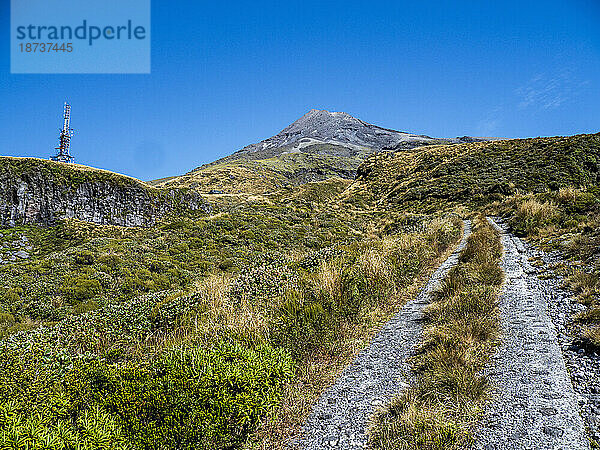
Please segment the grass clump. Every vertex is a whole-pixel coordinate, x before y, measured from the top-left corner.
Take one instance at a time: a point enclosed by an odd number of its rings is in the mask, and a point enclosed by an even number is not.
[[[556,206],[550,202],[539,203],[535,198],[530,198],[519,205],[513,216],[512,221],[514,227],[514,231],[519,234],[532,235],[538,233],[540,229],[552,223],[556,216],[557,210]]]
[[[433,303],[425,310],[425,324],[423,341],[411,362],[415,378],[414,383],[372,418],[369,430],[370,444],[376,449],[449,449],[460,448],[469,442],[471,429],[478,419],[480,409],[488,391],[487,381],[481,372],[494,348],[499,331],[499,319],[497,305],[498,290],[503,281],[503,273],[499,266],[502,249],[499,235],[482,216],[476,220],[475,228],[459,258],[459,264],[451,270],[435,295]]]

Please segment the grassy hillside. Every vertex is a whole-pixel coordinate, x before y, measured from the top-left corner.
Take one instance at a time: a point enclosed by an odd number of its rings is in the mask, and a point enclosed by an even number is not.
[[[232,155],[210,164],[198,168],[184,175],[154,182],[151,184],[163,187],[190,187],[205,193],[212,191],[227,193],[269,193],[286,186],[296,186],[307,182],[324,180],[331,177],[354,178],[357,168],[370,152],[365,150],[361,151],[329,144],[320,144],[303,148],[301,152],[294,152],[272,155],[268,152],[246,155],[242,158]]]
[[[339,200],[351,182],[338,177],[325,181],[284,188],[271,195],[235,194],[211,195],[212,215],[190,212],[167,218],[153,228],[122,228],[66,220],[53,227],[25,226],[0,230],[0,244],[28,243],[30,258],[0,264],[0,282],[5,287],[0,296],[0,447],[53,443],[51,448],[230,448],[251,447],[276,448],[297,429],[320,391],[391,314],[415,293],[416,289],[459,235],[460,223],[456,218],[417,217],[409,228],[400,224],[391,232],[383,232],[384,210],[372,215],[374,204],[341,205]],[[50,166],[64,182],[81,175],[75,167]],[[294,158],[285,169],[294,173],[302,165]],[[98,176],[114,176],[99,171]]]
[[[475,207],[514,193],[543,192],[569,186],[590,186],[600,182],[600,134],[568,137],[540,138],[425,147],[402,153],[380,153],[368,159],[359,169],[358,173],[362,188],[369,191],[381,202],[395,204],[406,210],[424,212],[464,204]]]
[[[0,178],[20,176],[27,176],[35,173],[40,174],[59,185],[66,185],[75,187],[81,183],[98,181],[103,182],[108,182],[122,186],[131,186],[149,188],[149,186],[141,181],[131,177],[104,170],[77,164],[70,164],[35,158],[27,158],[0,156]]]
[[[315,399],[390,316],[417,292],[437,264],[459,240],[461,217],[481,211],[506,215],[517,232],[564,252],[580,263],[568,280],[589,308],[579,319],[582,339],[599,346],[598,226],[600,135],[583,135],[570,138],[543,138],[425,147],[375,155],[360,165],[362,155],[347,149],[317,146],[304,152],[221,160],[180,176],[156,181],[157,186],[192,188],[206,195],[214,209],[210,214],[186,211],[163,219],[152,228],[123,228],[65,220],[52,227],[25,226],[0,230],[0,253],[23,241],[29,246],[30,259],[7,261],[0,268],[0,448],[158,448],[263,449],[284,448],[286,439],[297,432]],[[482,219],[451,278],[451,285],[426,314],[428,339],[414,362],[416,389],[386,409],[372,429],[375,441],[382,449],[399,439],[412,443],[451,434],[453,445],[468,438],[463,432],[475,417],[484,390],[461,390],[458,378],[479,384],[478,372],[492,350],[491,339],[497,334],[497,315],[492,307],[499,282],[497,237]],[[39,160],[3,158],[0,173],[25,175],[31,170],[44,171],[60,183],[74,184],[95,179],[141,186],[158,193],[165,192],[128,177]],[[467,314],[470,330],[475,322],[463,301],[476,295],[489,315],[476,315],[483,332],[466,341],[462,322],[450,319]],[[475,348],[482,351],[466,372],[440,367],[434,356],[445,352],[458,359]],[[441,394],[433,403],[427,396],[433,387]],[[461,399],[458,406],[445,402],[449,397]],[[358,180],[347,179],[358,169]]]

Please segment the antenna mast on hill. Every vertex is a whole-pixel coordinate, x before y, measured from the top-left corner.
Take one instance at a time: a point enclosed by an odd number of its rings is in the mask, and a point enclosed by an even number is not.
[[[59,141],[59,147],[56,147],[57,153],[55,156],[51,157],[51,160],[56,161],[68,163],[73,163],[74,159],[70,154],[70,141],[74,131],[70,127],[70,114],[71,106],[65,101],[64,108],[64,116],[63,127],[60,132]]]

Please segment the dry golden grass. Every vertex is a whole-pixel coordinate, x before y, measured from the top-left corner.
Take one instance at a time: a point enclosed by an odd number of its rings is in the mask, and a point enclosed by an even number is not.
[[[565,204],[571,204],[575,202],[581,190],[577,189],[572,186],[560,188],[557,194],[557,202]]]
[[[252,302],[245,298],[234,302],[229,295],[230,286],[233,279],[230,275],[213,274],[194,283],[189,291],[177,293],[165,298],[163,303],[191,292],[200,296],[200,306],[192,313],[180,319],[178,325],[166,330],[162,330],[154,334],[151,340],[145,343],[145,351],[159,351],[187,341],[199,345],[208,345],[226,336],[233,337],[243,341],[258,344],[265,342],[268,331],[267,312],[262,304]]]
[[[590,342],[594,344],[595,346],[600,347],[600,326],[595,326],[588,329],[584,332],[585,337],[590,340]]]
[[[539,223],[548,223],[553,219],[557,212],[557,206],[550,202],[540,202],[533,198],[531,198],[521,203],[516,212],[517,216],[525,217]]]

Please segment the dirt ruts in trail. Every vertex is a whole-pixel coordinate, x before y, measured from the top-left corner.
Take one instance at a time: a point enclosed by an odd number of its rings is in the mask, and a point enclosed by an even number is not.
[[[411,371],[406,359],[413,354],[422,337],[422,309],[430,303],[431,294],[452,267],[457,264],[460,251],[465,247],[467,239],[471,232],[471,221],[465,221],[463,236],[461,242],[454,252],[441,264],[415,299],[407,303],[381,330],[372,341],[342,373],[335,383],[326,390],[318,401],[303,428],[303,433],[296,445],[305,450],[320,450],[329,448],[348,449],[359,449],[367,447],[366,425],[375,408],[386,403],[407,385],[401,380]]]
[[[499,302],[502,324],[501,341],[486,372],[491,385],[493,398],[487,404],[482,425],[476,433],[476,448],[488,450],[501,449],[577,450],[590,449],[579,410],[577,399],[557,338],[557,331],[548,312],[548,290],[543,288],[543,280],[538,279],[535,268],[531,266],[526,250],[521,240],[508,232],[506,226],[489,219],[492,224],[501,232],[504,251],[502,267],[506,275],[506,280],[501,292]]]

